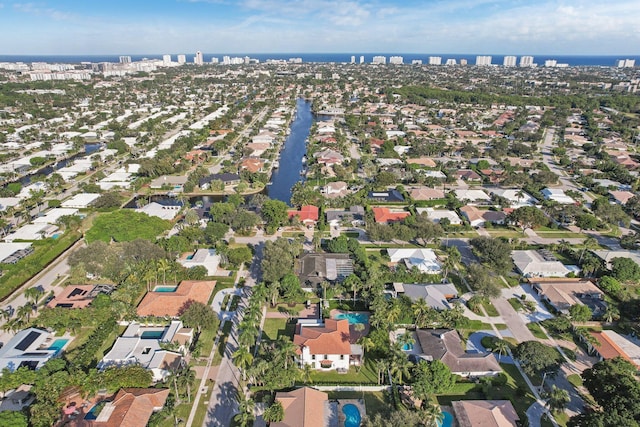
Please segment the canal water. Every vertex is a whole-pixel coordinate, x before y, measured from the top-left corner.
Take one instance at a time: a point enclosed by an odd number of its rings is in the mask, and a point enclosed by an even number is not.
[[[313,115],[311,109],[311,102],[300,98],[297,101],[297,112],[295,117],[290,126],[290,133],[285,141],[284,146],[280,155],[279,168],[274,170],[271,179],[271,183],[268,187],[268,196],[272,199],[277,199],[289,204],[292,194],[291,190],[295,183],[304,180],[301,172],[306,166],[303,161],[307,148],[307,140],[313,121]]]

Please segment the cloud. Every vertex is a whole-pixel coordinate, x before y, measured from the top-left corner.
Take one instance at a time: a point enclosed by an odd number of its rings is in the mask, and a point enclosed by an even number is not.
[[[73,14],[67,12],[63,12],[52,8],[42,7],[37,4],[33,3],[13,3],[13,9],[18,12],[40,16],[46,16],[58,21],[61,20],[69,20],[75,17]]]

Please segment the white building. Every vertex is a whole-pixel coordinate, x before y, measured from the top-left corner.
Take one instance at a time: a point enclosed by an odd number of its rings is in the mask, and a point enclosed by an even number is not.
[[[457,63],[456,59],[447,59],[445,65],[449,66],[453,66],[457,65]]]
[[[119,62],[122,64],[127,64],[132,62],[131,56],[120,56],[119,58]]]
[[[505,56],[503,62],[503,66],[508,67],[514,67],[516,64],[516,57],[514,56]]]
[[[173,220],[177,216],[180,211],[182,207],[181,205],[163,205],[156,202],[152,202],[140,208],[135,209],[136,212],[141,212],[146,214],[150,216],[154,216],[162,219],[169,220]]]
[[[422,272],[430,274],[439,274],[441,270],[441,267],[437,260],[437,257],[435,253],[432,249],[423,249],[425,248],[415,249],[411,248],[407,249],[401,248],[388,248],[387,251],[390,258],[390,264],[395,265],[399,262],[404,262],[408,269],[416,267]]]
[[[45,215],[35,218],[33,221],[34,224],[56,224],[62,216],[77,215],[79,210],[76,208],[54,208],[47,211]]]
[[[525,277],[564,277],[571,271],[566,267],[554,257],[545,256],[544,254],[534,250],[517,250],[512,252],[511,257],[518,271]]]
[[[167,66],[171,64],[171,56],[170,54],[166,54],[164,55],[163,56],[163,65]]]
[[[419,214],[426,213],[428,217],[432,222],[437,223],[444,219],[448,219],[451,225],[461,225],[462,221],[458,214],[454,211],[444,209],[424,208],[416,208],[416,212]]]
[[[353,64],[355,64],[356,60],[356,58],[353,54],[350,59],[350,63]]]
[[[403,57],[401,56],[391,56],[389,59],[389,63],[392,64],[399,65],[403,64]]]
[[[186,55],[182,54],[180,54],[177,56],[177,60],[178,64],[182,65],[186,63]]]
[[[297,348],[299,366],[310,365],[312,369],[339,370],[348,370],[351,365],[359,365],[362,354],[361,346],[350,343],[350,328],[348,320],[325,319],[324,321],[316,319],[299,319],[293,341]]]
[[[204,63],[203,55],[201,51],[197,51],[195,56],[194,59],[194,64],[197,65],[203,65]]]
[[[360,64],[364,64],[365,62],[365,58],[363,54],[362,56],[360,56],[359,62]]]
[[[186,268],[190,268],[198,266],[202,266],[206,268],[208,277],[216,274],[220,261],[220,256],[216,254],[215,249],[198,249],[195,253],[190,255],[185,258],[181,258],[177,261]]]
[[[5,368],[12,372],[21,367],[25,367],[29,369],[36,370],[40,368],[49,360],[57,356],[63,348],[59,348],[54,345],[52,334],[46,331],[34,328],[28,328],[19,332],[0,349],[0,371]],[[65,340],[64,346],[70,340]]]
[[[481,66],[485,66],[492,65],[492,56],[481,56],[481,55],[476,57],[476,61],[475,65]]]
[[[541,191],[546,200],[552,200],[558,203],[563,204],[574,204],[575,200],[565,194],[563,189],[558,188],[546,188]]]
[[[429,66],[430,65],[441,65],[442,63],[442,58],[437,56],[430,56],[428,59]]]
[[[534,65],[534,60],[533,56],[522,56],[520,59],[519,67],[533,67]]]
[[[538,201],[530,195],[525,192],[521,190],[515,189],[503,189],[499,188],[499,189],[492,190],[492,194],[502,197],[508,200],[512,208],[513,207],[532,206],[538,203]]]
[[[374,64],[386,64],[386,57],[384,56],[374,56],[372,62]]]
[[[633,68],[635,65],[635,59],[625,59],[621,60],[618,60],[617,63],[617,67],[620,68]]]

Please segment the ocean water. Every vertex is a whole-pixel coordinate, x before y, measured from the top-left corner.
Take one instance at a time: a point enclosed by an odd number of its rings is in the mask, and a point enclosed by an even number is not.
[[[352,53],[275,53],[267,54],[233,53],[203,54],[205,63],[210,62],[212,57],[217,57],[222,61],[222,56],[239,57],[249,57],[264,62],[268,59],[281,60],[287,60],[291,58],[302,58],[303,63],[348,63],[354,55],[358,64],[361,55],[365,56],[365,63],[371,63],[373,56],[385,56],[388,62],[389,56],[402,56],[405,64],[411,64],[412,60],[417,59],[423,60],[423,64],[427,64],[429,56],[441,56],[443,65],[449,59],[455,59],[459,63],[460,59],[467,59],[469,65],[474,65],[476,56],[486,54],[463,54],[429,53],[422,54],[382,53],[367,53],[363,54],[356,52]],[[640,66],[640,55],[593,55],[589,56],[583,55],[532,55],[535,63],[540,66],[544,65],[545,60],[553,59],[560,63],[566,63],[570,66],[615,66],[618,59],[636,59],[636,66]],[[0,55],[0,62],[47,62],[51,63],[110,62],[119,62],[119,55]],[[133,61],[138,61],[144,58],[162,60],[162,54],[147,54],[145,55],[130,55]],[[493,54],[492,59],[493,64],[502,65],[505,54]],[[194,53],[185,53],[188,64],[193,62]],[[177,62],[177,54],[172,54],[172,60]],[[520,57],[527,53],[515,55],[519,61]]]

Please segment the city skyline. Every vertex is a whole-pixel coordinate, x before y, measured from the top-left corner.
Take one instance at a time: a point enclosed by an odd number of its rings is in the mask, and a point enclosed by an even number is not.
[[[184,53],[191,57],[196,51],[213,52],[295,53],[346,52],[360,53],[375,52],[403,53],[448,52],[455,54],[505,52],[526,54],[587,55],[629,55],[640,45],[640,33],[636,24],[640,17],[640,3],[628,0],[620,0],[606,4],[593,0],[563,2],[547,1],[532,3],[526,1],[478,0],[431,1],[359,0],[346,1],[320,0],[181,0],[86,2],[58,0],[29,3],[0,1],[0,36],[12,43],[4,43],[0,55],[36,55]]]

